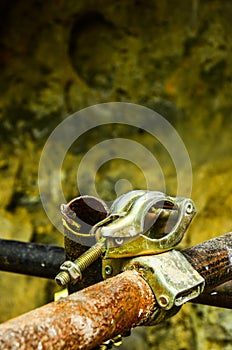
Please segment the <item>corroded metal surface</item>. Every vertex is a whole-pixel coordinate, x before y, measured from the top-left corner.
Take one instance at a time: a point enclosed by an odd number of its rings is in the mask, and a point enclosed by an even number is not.
[[[91,349],[108,339],[125,332],[134,326],[146,323],[150,324],[154,317],[157,324],[157,317],[163,320],[163,316],[159,314],[156,301],[148,284],[136,270],[124,272],[112,278],[74,294],[57,302],[52,303],[0,325],[0,349],[41,349],[45,350],[52,349],[63,349],[72,350]],[[211,290],[220,284],[231,279],[232,265],[232,234],[230,233],[182,251],[188,260],[205,279],[206,285]],[[143,274],[142,268],[139,273]]]
[[[132,327],[141,324],[148,319],[152,313],[155,302],[151,289],[139,274],[135,271],[127,271],[117,276],[81,291],[73,294],[66,298],[39,308],[17,318],[0,325],[0,349],[41,349],[45,350],[52,349],[76,349],[91,349],[104,341],[128,330]]]
[[[192,265],[202,276],[205,280],[206,286],[204,291],[208,291],[225,282],[231,280],[232,272],[232,233],[227,233],[227,234],[217,237],[192,247],[184,250],[183,253]]]

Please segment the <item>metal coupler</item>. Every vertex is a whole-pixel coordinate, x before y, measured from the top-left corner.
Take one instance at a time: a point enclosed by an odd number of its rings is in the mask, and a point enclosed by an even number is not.
[[[73,262],[67,261],[61,265],[61,271],[56,277],[56,281],[61,285],[65,285],[71,282],[75,283],[81,279],[82,273],[86,267],[93,263],[97,258],[102,257],[102,272],[103,278],[110,277],[122,271],[129,259],[139,256],[146,256],[161,253],[171,249],[180,242],[183,237],[185,232],[196,212],[195,206],[192,200],[184,197],[172,197],[157,191],[153,191],[136,190],[127,193],[117,198],[113,203],[109,210],[104,202],[94,197],[84,196],[76,198],[67,204],[62,204],[61,209],[64,226],[77,241],[81,242],[83,238],[90,246],[94,239],[96,243],[82,255]],[[83,203],[88,204],[88,212],[92,213],[99,218],[104,218],[93,225],[90,224],[97,219],[83,216]],[[86,227],[89,228],[87,232]]]

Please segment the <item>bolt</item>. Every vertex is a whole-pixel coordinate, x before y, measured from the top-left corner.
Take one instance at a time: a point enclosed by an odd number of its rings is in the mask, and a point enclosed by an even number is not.
[[[64,286],[67,285],[70,281],[70,276],[68,272],[66,271],[62,271],[60,272],[59,272],[55,278],[56,283],[60,286]]]
[[[111,275],[113,271],[112,266],[108,265],[106,265],[105,268],[105,274],[109,276],[110,275]]]
[[[83,271],[96,260],[100,257],[102,253],[102,249],[105,245],[105,239],[101,239],[93,246],[84,253],[73,262],[71,262],[67,261],[62,264],[60,268],[61,270],[55,278],[56,281],[58,285],[62,285],[62,286],[66,285],[72,280],[73,284],[80,280],[82,276],[81,272]],[[63,272],[62,269],[66,269]],[[74,264],[74,270],[73,268],[72,264],[73,266]],[[75,267],[76,264],[76,269]]]
[[[74,263],[78,265],[80,270],[82,271],[84,270],[96,260],[100,257],[102,253],[102,249],[103,245],[99,242],[97,243],[89,249],[74,261]]]
[[[161,307],[167,307],[169,303],[169,298],[165,295],[161,295],[160,297],[159,295],[158,302]]]
[[[116,238],[115,237],[115,241],[114,239],[116,245],[122,245],[124,242],[124,238],[120,237]]]
[[[186,209],[186,213],[189,214],[191,214],[193,210],[193,206],[192,203],[189,202],[187,205]]]

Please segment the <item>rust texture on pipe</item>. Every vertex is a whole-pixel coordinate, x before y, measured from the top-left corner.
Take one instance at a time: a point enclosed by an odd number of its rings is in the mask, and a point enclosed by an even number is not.
[[[231,280],[219,286],[207,293],[203,293],[197,298],[191,301],[195,303],[207,305],[232,309],[232,280]]]
[[[110,279],[73,294],[56,302],[51,303],[28,313],[6,322],[0,325],[0,349],[41,349],[45,350],[56,349],[76,349],[91,349],[105,341],[132,328],[134,326],[144,323],[151,315],[155,304],[155,300],[152,292],[149,286],[141,276],[135,271],[127,271]]]
[[[134,270],[124,272],[114,277],[85,289],[57,302],[49,304],[0,325],[0,349],[41,349],[45,350],[52,349],[63,349],[72,350],[91,349],[109,339],[149,320],[157,304],[148,283]],[[207,288],[211,290],[220,284],[231,279],[232,265],[232,234],[230,233],[184,250],[184,254],[190,262],[205,279]]]
[[[205,280],[206,283],[205,292],[209,291],[221,284],[230,280],[232,275],[232,233],[227,233],[227,234],[217,237],[202,243],[186,249],[182,251],[182,252],[191,264],[202,276]]]

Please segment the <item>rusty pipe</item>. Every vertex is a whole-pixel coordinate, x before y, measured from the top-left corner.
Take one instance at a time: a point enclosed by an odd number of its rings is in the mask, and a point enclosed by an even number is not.
[[[85,350],[91,349],[105,341],[132,328],[132,327],[143,323],[152,313],[155,302],[153,294],[149,286],[141,276],[135,271],[127,271],[110,279],[92,286],[84,290],[72,294],[66,298],[49,304],[0,325],[0,349],[39,349],[48,350],[52,349]]]
[[[149,320],[157,304],[148,283],[135,270],[124,272],[114,277],[79,292],[75,293],[64,299],[44,306],[0,325],[0,349],[23,349],[27,348],[34,349],[42,348],[43,350],[54,349],[87,349],[91,349],[109,339]],[[232,265],[232,234],[230,233],[182,251],[190,262],[206,280],[206,291],[231,279]]]
[[[10,240],[0,239],[0,270],[3,271],[18,273],[40,277],[53,279],[56,275],[65,258],[64,248],[60,247],[42,244],[38,244],[27,242],[22,242]],[[209,292],[204,292],[197,298],[193,302],[212,306],[228,308],[232,308],[232,282],[227,282]],[[95,268],[94,279],[90,277],[90,269],[86,270],[85,277],[88,283],[88,286],[101,281],[95,277],[99,275],[96,272],[96,262],[93,268]],[[83,283],[78,283],[76,290],[84,289]]]

